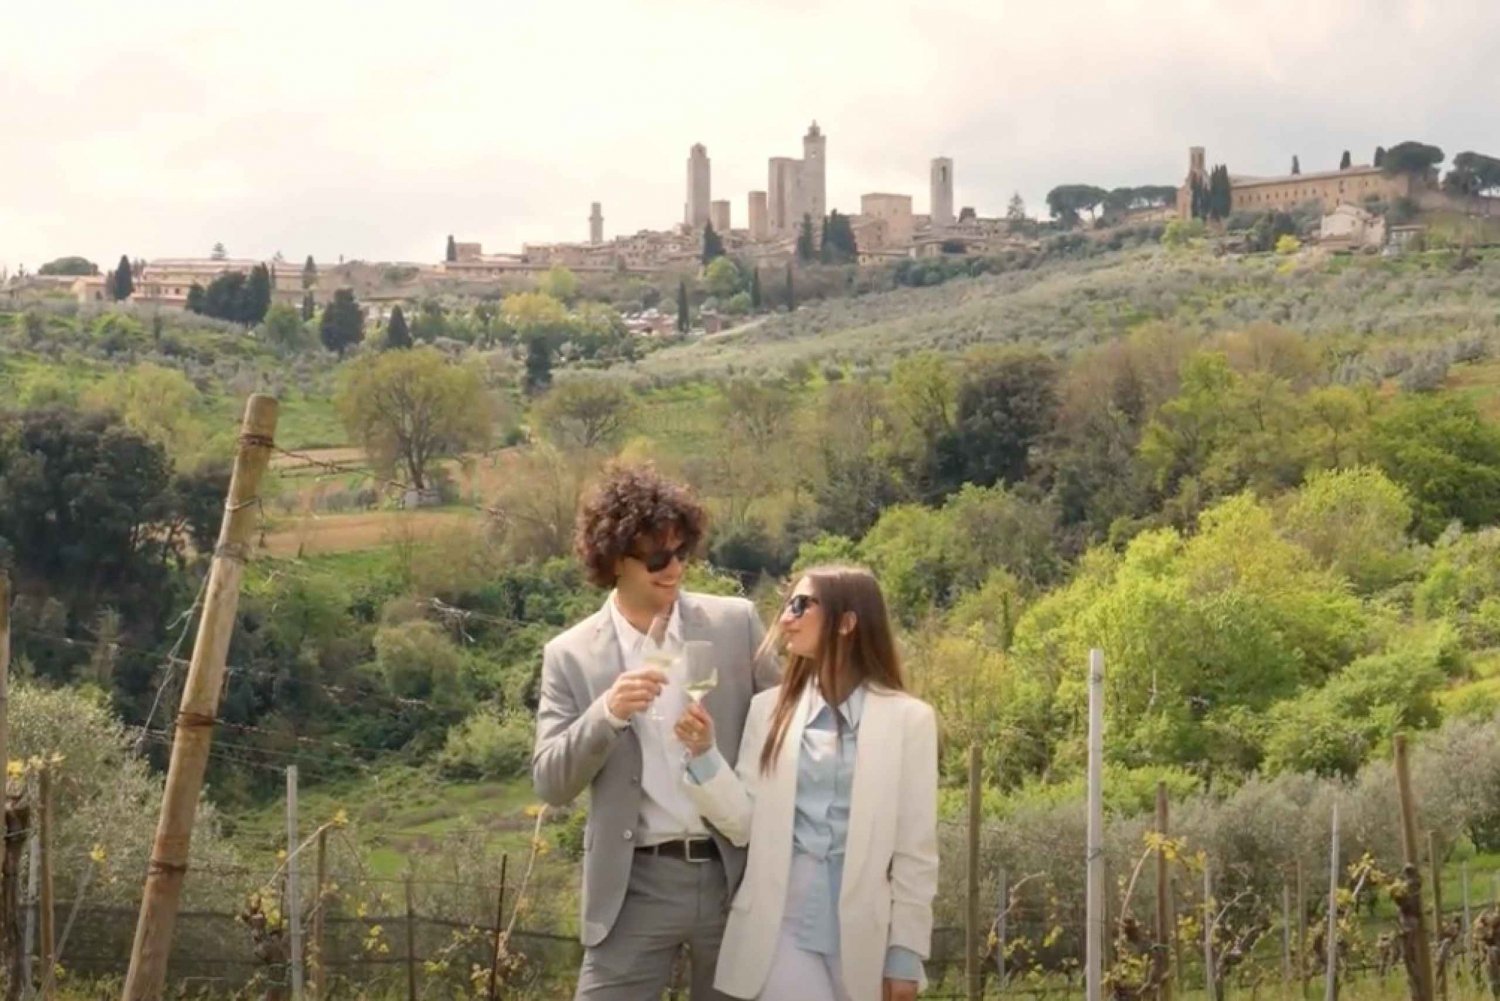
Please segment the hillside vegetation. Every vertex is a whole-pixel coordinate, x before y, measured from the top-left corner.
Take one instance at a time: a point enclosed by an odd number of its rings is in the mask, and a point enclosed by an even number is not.
[[[1130,838],[1160,779],[1185,806],[1184,830],[1244,864],[1223,878],[1262,890],[1294,849],[1287,828],[1244,818],[1322,810],[1341,795],[1375,816],[1393,733],[1434,730],[1423,767],[1434,818],[1471,852],[1500,850],[1500,796],[1461,789],[1447,764],[1465,757],[1500,789],[1500,756],[1478,754],[1500,709],[1500,256],[1434,252],[1390,260],[1293,255],[1223,256],[1151,246],[801,305],[742,332],[663,347],[638,359],[615,335],[535,297],[524,304],[558,331],[556,379],[541,334],[507,333],[394,348],[373,337],[341,361],[301,336],[282,340],[189,318],[37,305],[0,316],[0,560],[17,579],[15,673],[27,684],[94,700],[140,740],[128,753],[160,766],[180,677],[176,660],[219,519],[236,412],[250,390],[283,398],[282,443],[341,446],[322,460],[280,456],[262,508],[265,543],[245,578],[210,778],[231,841],[249,859],[272,851],[282,767],[298,763],[315,811],[347,807],[365,862],[390,875],[407,854],[440,869],[459,832],[475,872],[485,848],[528,845],[525,785],[542,643],[603,601],[570,558],[571,521],[579,499],[607,460],[651,460],[695,485],[714,515],[692,586],[750,595],[771,615],[788,574],[819,561],[860,560],[878,573],[897,618],[912,684],[941,714],[945,816],[960,810],[968,745],[982,748],[986,811],[1006,856],[1041,865],[1074,824],[1082,771],[1088,649],[1102,648],[1109,666],[1111,812]],[[372,398],[399,385],[440,424],[418,481],[438,505],[415,518],[398,512],[414,461]],[[545,825],[547,851],[566,863],[581,849],[581,809]],[[342,518],[359,549],[324,552],[297,533]],[[562,928],[570,901],[553,896],[545,913]],[[1370,832],[1360,844],[1389,856],[1392,841]]]

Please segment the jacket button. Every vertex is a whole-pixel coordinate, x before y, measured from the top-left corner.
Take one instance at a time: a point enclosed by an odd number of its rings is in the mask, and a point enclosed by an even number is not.
[[[634,834],[632,830],[626,830],[623,834],[624,840],[629,841],[633,840]]]

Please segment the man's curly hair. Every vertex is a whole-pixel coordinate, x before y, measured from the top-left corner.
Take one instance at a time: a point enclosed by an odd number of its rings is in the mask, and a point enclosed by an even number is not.
[[[696,550],[706,531],[707,513],[686,487],[662,476],[649,464],[609,467],[603,480],[580,508],[575,529],[574,549],[586,568],[588,579],[598,587],[613,587],[617,580],[616,565],[635,545],[639,538],[662,538],[673,528],[690,550]]]

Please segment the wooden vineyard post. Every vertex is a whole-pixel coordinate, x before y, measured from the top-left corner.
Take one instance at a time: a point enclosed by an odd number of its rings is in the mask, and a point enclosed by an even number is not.
[[[1089,656],[1089,717],[1088,742],[1086,888],[1085,969],[1086,1001],[1103,1001],[1103,927],[1104,867],[1103,844],[1103,755],[1104,661],[1102,649],[1091,649]]]
[[[1338,892],[1340,861],[1339,840],[1339,817],[1338,804],[1334,803],[1332,808],[1329,889],[1327,922],[1325,938],[1325,1001],[1337,1001],[1338,991]]]
[[[979,1001],[980,993],[979,870],[980,823],[981,805],[981,765],[980,748],[977,744],[970,744],[968,766],[968,808],[965,937],[966,950],[965,969],[966,994],[969,1001]]]
[[[502,948],[504,941],[503,922],[508,863],[508,854],[502,854],[501,863],[500,883],[498,895],[492,958],[488,984],[487,1001],[496,1001],[498,986],[498,969],[500,964]]]
[[[42,1001],[52,1001],[54,993],[56,957],[55,916],[53,892],[53,866],[51,800],[52,796],[51,764],[44,759],[38,770],[39,846],[39,896],[40,962],[42,967],[40,974]]]
[[[1437,833],[1429,829],[1427,833],[1427,851],[1431,875],[1433,891],[1432,918],[1435,940],[1440,953],[1445,953],[1443,946],[1445,931],[1443,921],[1443,911],[1441,877],[1441,862],[1438,851]],[[1447,998],[1447,961],[1440,961],[1434,973],[1435,987],[1438,997]]]
[[[1434,982],[1431,951],[1420,896],[1421,878],[1419,860],[1420,851],[1417,839],[1416,810],[1407,757],[1407,745],[1405,733],[1394,736],[1394,762],[1400,806],[1400,828],[1403,859],[1402,879],[1416,899],[1409,902],[1409,911],[1403,908],[1403,933],[1409,937],[1408,953],[1415,965],[1413,980],[1419,997],[1413,1001],[1434,1001]]]
[[[1171,979],[1177,971],[1168,969],[1168,951],[1175,932],[1173,925],[1169,863],[1165,842],[1168,836],[1168,798],[1165,781],[1157,783],[1155,824],[1157,836],[1162,842],[1158,847],[1155,860],[1156,896],[1154,969],[1153,976],[1158,985],[1157,994],[1158,1001],[1170,1001],[1172,993]]]
[[[316,846],[315,868],[316,888],[311,930],[310,959],[312,971],[312,988],[314,997],[321,1001],[326,997],[326,968],[327,962],[324,950],[325,913],[328,905],[326,858],[327,826],[325,825],[318,830]]]
[[[408,1001],[417,1001],[415,935],[415,922],[413,904],[412,874],[409,869],[404,878],[405,902],[406,960]]]
[[[242,575],[250,554],[252,533],[260,514],[259,486],[273,450],[278,408],[275,398],[257,393],[247,400],[222,524],[204,593],[204,603],[177,716],[171,756],[128,969],[122,993],[124,1001],[160,1001],[164,992],[167,963],[189,859],[193,824],[201,792],[223,680],[226,657],[234,625]]]

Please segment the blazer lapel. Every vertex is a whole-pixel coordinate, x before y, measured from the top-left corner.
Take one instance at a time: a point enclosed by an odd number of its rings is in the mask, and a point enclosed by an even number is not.
[[[623,670],[624,666],[623,656],[608,603],[611,599],[606,597],[606,603],[595,616],[589,634],[589,645],[585,667],[590,674],[590,683],[596,694],[608,688]]]
[[[876,690],[868,690],[866,694],[859,728],[846,851],[846,864],[851,872],[858,872],[865,861],[873,831],[878,804],[892,793],[888,782],[899,772],[888,759],[892,741],[879,737],[893,732],[889,713],[894,701]]]

